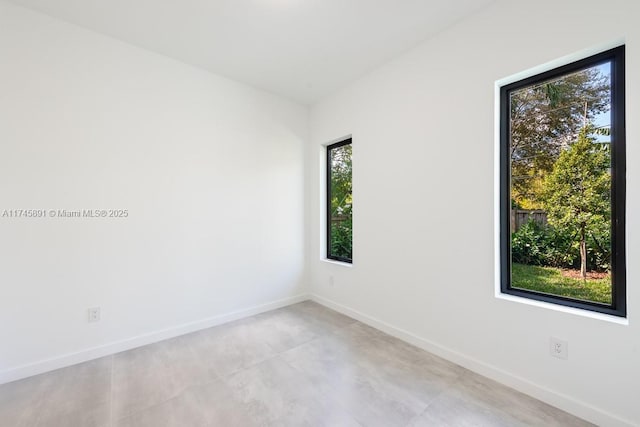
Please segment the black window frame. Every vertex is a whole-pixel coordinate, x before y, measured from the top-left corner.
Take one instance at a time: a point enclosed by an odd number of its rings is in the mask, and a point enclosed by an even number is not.
[[[326,259],[352,264],[353,262],[353,240],[352,243],[352,259],[333,255],[331,252],[331,194],[331,174],[332,170],[331,159],[331,150],[347,145],[352,145],[352,137],[348,138],[326,146],[326,201]]]
[[[626,290],[625,217],[626,193],[626,155],[625,108],[625,45],[617,47],[521,80],[500,87],[500,271],[501,293],[620,317],[627,317]],[[611,169],[612,173],[611,206],[611,261],[612,301],[611,305],[579,300],[511,287],[511,227],[510,223],[511,195],[510,118],[510,93],[516,90],[588,68],[600,65],[607,62],[611,62]]]

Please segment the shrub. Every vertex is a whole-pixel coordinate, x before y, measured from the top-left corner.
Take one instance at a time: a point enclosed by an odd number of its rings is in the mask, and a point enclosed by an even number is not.
[[[579,268],[580,261],[579,244],[577,236],[563,229],[558,229],[548,225],[542,225],[532,220],[530,220],[519,228],[512,236],[512,262],[531,265],[556,267],[561,268]],[[611,244],[609,231],[605,226],[590,235],[587,242],[588,254],[588,268],[603,271],[609,270],[610,250]]]
[[[352,220],[350,216],[347,219],[335,222],[331,228],[331,254],[348,259],[352,259]]]
[[[529,220],[511,235],[511,256],[514,263],[563,268],[580,268],[580,251],[578,239],[575,233],[569,230],[555,228],[549,225],[542,225],[533,220]],[[610,271],[611,247],[611,233],[608,227],[602,226],[589,235],[587,241],[587,264],[590,269],[602,271]]]
[[[531,265],[560,267],[567,266],[573,266],[579,253],[576,252],[578,248],[572,248],[572,237],[549,226],[544,226],[532,220],[530,220],[521,226],[519,230],[512,234],[512,256],[513,262]]]
[[[608,226],[608,223],[602,223],[597,226],[594,231],[587,236],[587,265],[601,271],[609,271],[611,268],[610,262],[611,258],[611,230]]]

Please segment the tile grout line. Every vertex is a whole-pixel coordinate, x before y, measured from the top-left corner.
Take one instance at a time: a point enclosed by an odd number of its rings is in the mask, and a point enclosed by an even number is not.
[[[277,352],[271,356],[264,359],[243,367],[220,377],[220,381],[227,385],[227,379],[231,376],[272,360],[279,359],[295,372],[302,373],[299,369],[287,362],[282,356],[287,353],[311,343],[325,339],[339,331],[347,329],[360,322],[356,319],[350,318],[354,321],[342,326],[337,326],[332,330],[322,334],[319,334],[313,338],[298,344],[288,349]],[[356,418],[348,408],[344,407],[340,402],[336,402],[338,405],[345,413],[350,415],[352,421],[353,421],[359,426],[364,427]],[[271,348],[274,349],[269,343],[265,343]]]
[[[151,410],[155,408],[163,405],[182,396],[185,392],[194,387],[197,387],[197,385],[191,385],[182,390],[177,394],[159,402],[155,403],[152,405],[136,411],[130,413],[116,420],[117,422],[129,419],[137,415],[142,414]],[[214,380],[201,385],[203,386],[211,384],[220,380]]]
[[[279,357],[285,353],[315,341],[324,338],[324,336],[318,336],[313,338],[291,348],[280,352],[274,352],[274,354],[270,356],[255,362],[239,368],[230,372],[223,374],[217,374],[222,381],[228,377],[252,368],[256,366],[269,361],[275,359]],[[266,343],[269,347],[273,349],[269,343]]]
[[[42,408],[44,405],[45,396],[47,393],[47,384],[46,380],[42,386],[43,390],[42,388],[38,393],[38,398],[35,405],[36,409],[35,410],[35,417],[33,425],[39,427],[41,423],[43,416],[42,412]],[[44,379],[44,376],[48,373],[42,375]]]
[[[260,364],[276,358],[288,352],[299,348],[312,342],[325,338],[331,334],[333,334],[335,331],[332,331],[326,334],[317,336],[283,351],[277,352],[271,356],[233,371],[222,375],[216,374],[222,379],[235,374],[251,368]],[[361,323],[359,321],[354,319],[354,322],[344,326],[336,327],[336,331],[340,330],[345,329],[357,323]],[[273,349],[273,347],[267,342],[266,345]]]
[[[353,411],[343,405],[345,404],[339,400],[335,400],[335,404],[343,410],[345,414],[348,414],[351,418],[351,420],[357,424],[362,427],[366,427],[359,421]],[[294,371],[301,375],[304,380],[311,383],[312,382],[308,380],[303,376],[307,373],[293,365],[286,360],[282,358],[282,362],[286,364],[290,368]],[[330,389],[335,392],[335,388],[333,385],[329,385]],[[371,406],[367,401],[366,406]]]
[[[266,341],[266,343],[275,353],[271,356],[246,366],[224,375],[214,372],[215,378],[203,384],[193,384],[189,385],[176,394],[166,399],[151,406],[118,418],[115,414],[114,396],[115,394],[115,359],[117,354],[113,354],[109,356],[110,363],[109,402],[109,421],[107,425],[114,427],[121,421],[149,410],[155,407],[166,403],[179,397],[189,390],[196,388],[196,387],[214,383],[218,381],[226,384],[229,376],[236,374],[268,361],[273,360],[283,355],[288,352],[299,348],[310,343],[327,338],[347,329],[360,322],[356,319],[350,318],[354,321],[344,325],[335,325],[330,330],[319,333],[314,337],[287,349],[276,352],[274,347]],[[305,313],[299,313],[303,318],[313,317],[313,314]],[[36,418],[36,422],[40,422],[41,414]],[[133,350],[128,350],[118,354],[127,353]],[[166,341],[170,341],[178,337],[175,337]]]
[[[425,415],[438,399],[439,399],[444,395],[459,382],[460,378],[458,376],[453,384],[449,385],[439,393],[431,399],[421,411],[414,417],[409,421],[405,427],[410,427],[415,420],[420,418]]]
[[[186,391],[198,386],[203,385],[211,384],[217,381],[220,381],[226,384],[226,379],[230,376],[246,370],[268,361],[275,359],[283,354],[298,348],[315,341],[328,337],[336,332],[350,327],[355,324],[360,323],[357,319],[349,318],[354,321],[344,326],[336,326],[334,330],[324,334],[320,334],[315,337],[294,346],[288,349],[276,352],[272,345],[267,342],[265,344],[274,350],[274,354],[271,356],[228,373],[222,374],[214,371],[216,378],[203,384],[196,385],[192,384],[186,387],[177,394],[166,399],[151,406],[129,414],[117,420],[113,417],[113,405],[111,405],[111,411],[112,427],[119,421],[128,418],[134,415],[148,410],[154,407],[165,403],[172,400],[186,392]],[[113,368],[115,355],[111,355],[112,361],[112,384],[111,399],[113,402],[113,380],[114,370]],[[242,319],[240,319],[230,323],[245,321],[269,312],[265,312]],[[285,307],[271,311],[275,311],[285,309],[289,307]],[[219,325],[206,329],[214,329],[221,325]],[[180,337],[175,337],[165,341],[170,341]],[[127,349],[124,353],[131,351]]]
[[[214,371],[213,373],[215,378],[202,383],[190,384],[183,388],[177,393],[165,399],[146,407],[129,413],[116,419],[112,415],[113,421],[112,427],[118,422],[135,416],[167,403],[178,398],[194,388],[207,386],[217,382],[224,382],[221,375]],[[180,337],[175,337],[165,341],[170,341]],[[197,355],[198,352],[192,349]],[[125,353],[133,350],[128,350],[123,353]],[[216,328],[216,326],[211,328]]]
[[[454,385],[450,383],[447,388],[440,391],[437,395],[430,399],[422,409],[409,421],[405,427],[410,426],[412,421],[426,413],[433,403],[450,389]],[[312,340],[306,342],[290,349],[281,352],[278,356],[300,347],[310,342],[326,338],[336,332],[348,329],[358,324],[363,324],[355,318],[353,322],[347,325],[336,328],[336,330]],[[283,359],[284,364],[285,363],[294,370],[302,374],[303,372]],[[338,406],[353,416],[352,412],[338,401]],[[411,363],[403,360],[397,360],[402,365],[411,368]],[[395,340],[396,338],[383,331],[373,328],[375,330],[385,336],[388,336]],[[409,343],[408,343],[411,347],[415,347],[422,352],[432,355],[433,354]],[[458,374],[453,383],[457,383],[460,381],[462,374]],[[357,423],[360,424],[358,420],[354,416],[353,420]],[[371,405],[367,403],[367,407]]]

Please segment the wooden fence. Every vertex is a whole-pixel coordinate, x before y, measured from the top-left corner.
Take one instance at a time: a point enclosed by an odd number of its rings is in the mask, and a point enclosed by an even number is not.
[[[541,225],[547,225],[547,215],[545,211],[541,210],[525,210],[511,209],[511,231],[514,232],[531,219]]]

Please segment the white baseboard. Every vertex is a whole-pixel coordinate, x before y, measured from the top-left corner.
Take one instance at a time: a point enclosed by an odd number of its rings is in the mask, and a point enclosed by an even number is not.
[[[102,345],[40,361],[16,367],[0,372],[0,384],[6,383],[62,368],[146,345],[233,321],[290,305],[310,299],[309,295],[303,294],[228,313],[197,321],[191,322],[173,327]]]
[[[598,425],[612,427],[633,427],[635,424],[588,404],[534,383],[528,380],[481,361],[475,358],[447,348],[358,311],[313,293],[310,298],[316,302],[393,336],[443,358],[530,396]]]

